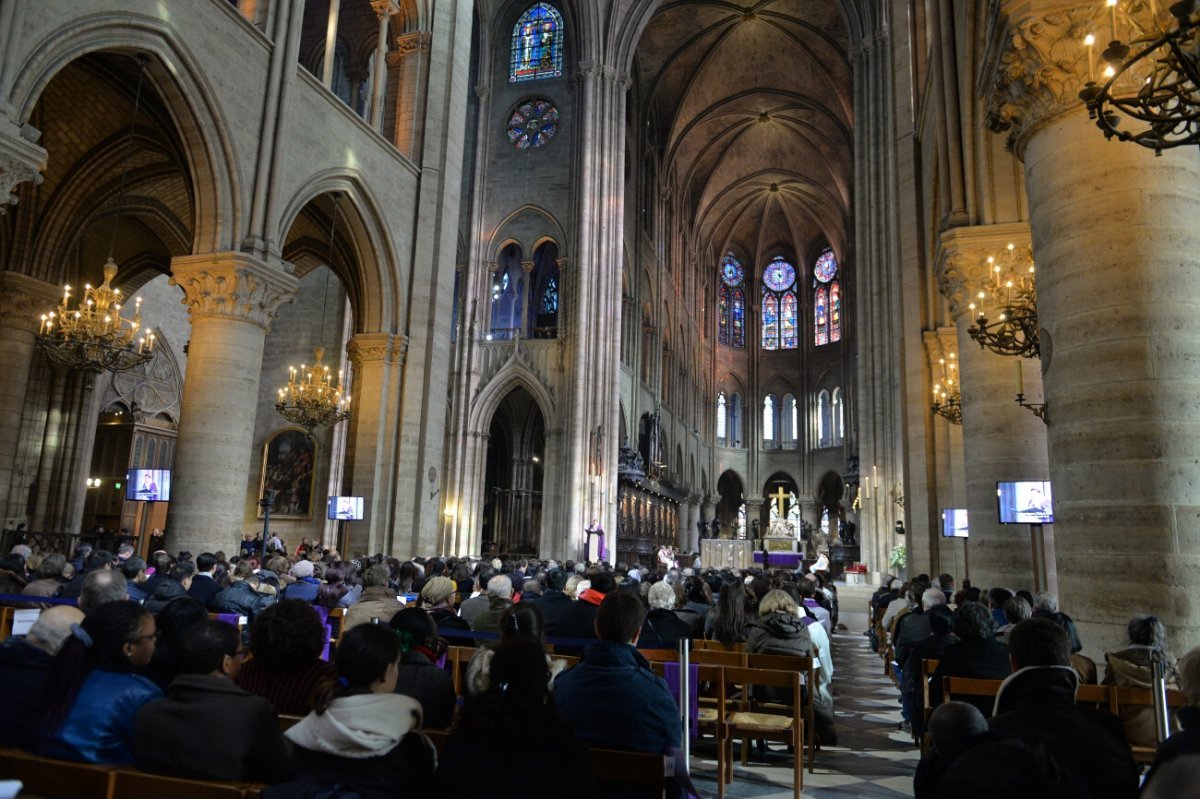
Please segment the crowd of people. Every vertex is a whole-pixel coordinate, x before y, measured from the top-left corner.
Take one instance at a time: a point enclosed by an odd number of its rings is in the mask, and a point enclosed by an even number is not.
[[[114,553],[81,545],[71,558],[18,546],[0,564],[8,603],[43,610],[28,635],[0,644],[0,696],[20,723],[4,726],[0,743],[68,760],[135,766],[150,772],[200,779],[266,782],[270,796],[412,795],[481,766],[493,774],[533,750],[557,783],[587,784],[589,746],[674,755],[675,789],[689,788],[688,764],[681,759],[678,702],[637,647],[677,647],[681,639],[711,638],[755,652],[812,656],[818,664],[813,694],[821,743],[834,745],[831,636],[838,616],[836,588],[826,574],[692,569],[528,560],[372,557],[348,560],[308,542],[290,553],[280,542],[260,559],[253,544],[235,555],[154,552],[148,563],[125,547]],[[465,673],[461,699],[443,659],[448,646],[479,646]],[[344,608],[342,635],[330,654],[328,614]],[[422,733],[451,730],[440,758]],[[536,797],[525,783],[491,794]],[[213,615],[228,614],[244,618],[245,632]],[[302,719],[281,732],[280,714]],[[560,654],[582,657],[568,669]]]
[[[1138,615],[1128,621],[1126,647],[1105,654],[1103,671],[1085,654],[1076,624],[1050,592],[1013,591],[997,586],[983,592],[967,583],[957,590],[953,577],[945,573],[935,580],[921,574],[906,583],[889,577],[870,600],[871,644],[886,656],[900,692],[902,727],[928,746],[914,780],[916,799],[968,796],[1122,799],[1141,795],[1181,797],[1195,795],[1183,789],[1196,772],[1194,758],[1200,758],[1200,647],[1175,662],[1169,652],[1166,627],[1154,616]],[[1098,684],[1148,689],[1154,685],[1154,663],[1161,664],[1167,687],[1182,690],[1188,702],[1170,721],[1173,733],[1160,747],[1151,705],[1120,705],[1118,715],[1075,700],[1079,686]],[[962,696],[947,702],[942,690],[945,676],[1002,681],[996,696]],[[1134,747],[1158,753],[1144,780],[1132,755]],[[932,710],[925,730],[924,660],[938,661],[927,686]]]

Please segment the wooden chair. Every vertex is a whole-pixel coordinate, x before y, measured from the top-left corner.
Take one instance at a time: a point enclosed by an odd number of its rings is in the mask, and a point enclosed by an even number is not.
[[[1119,686],[1101,686],[1109,688],[1112,712],[1119,717],[1124,708],[1153,708],[1154,702],[1153,690]],[[1150,764],[1153,760],[1158,748],[1130,744],[1131,752],[1135,761],[1140,764]],[[1168,689],[1167,694],[1168,711],[1188,704],[1186,696],[1183,692],[1175,689]]]
[[[431,742],[434,746],[440,759],[446,743],[451,733],[451,730],[422,729],[421,731]]]
[[[0,608],[0,641],[8,639],[12,634],[14,620],[15,608],[11,606],[4,606]]]
[[[452,674],[456,696],[463,697],[466,691],[465,677],[468,664],[477,651],[475,647],[458,646],[449,648],[449,652],[453,659]]]
[[[24,785],[23,795],[46,797],[62,797],[66,799],[113,799],[114,767],[43,758],[16,749],[0,749],[0,773],[7,779],[20,780]]]
[[[747,657],[747,667],[753,669],[762,669],[778,671],[798,672],[801,676],[803,684],[807,689],[803,704],[803,714],[806,731],[805,739],[808,752],[808,773],[815,773],[815,732],[813,694],[815,690],[817,662],[811,657],[767,654],[761,653],[750,653]],[[764,704],[752,699],[752,705],[756,708]],[[779,705],[773,703],[772,707],[782,709]]]
[[[744,652],[747,645],[743,642],[737,642],[731,647],[727,646],[721,642],[716,640],[696,639],[693,642],[693,650],[704,650],[728,652]]]
[[[790,672],[732,667],[724,667],[719,689],[719,703],[721,742],[723,748],[724,768],[718,775],[718,799],[723,799],[726,785],[731,783],[733,778],[733,742],[734,738],[767,740],[787,743],[793,747],[793,787],[795,799],[800,799],[803,780],[804,711],[799,672]],[[752,710],[749,703],[754,688],[791,688],[792,702],[785,712],[779,712],[765,705]],[[741,699],[737,701],[738,709],[730,709],[729,685],[741,686]],[[748,746],[742,746],[742,765],[748,764]]]
[[[626,786],[642,788],[635,795],[663,799],[666,795],[665,779],[674,776],[674,763],[672,757],[661,754],[653,754],[596,748],[589,749],[593,777],[597,783],[619,783],[622,787]]]
[[[1003,681],[992,679],[979,679],[962,677],[946,676],[943,680],[943,702],[950,701],[957,696],[989,697],[994,699]]]
[[[923,730],[928,731],[929,719],[934,708],[931,703],[931,693],[930,688],[934,673],[940,663],[940,659],[923,659],[921,664],[922,715],[924,722]],[[920,744],[922,756],[928,753],[928,736],[923,734],[920,738]]]
[[[344,621],[346,612],[345,608],[338,607],[330,610],[327,618],[327,622],[331,628],[331,635],[330,642],[336,648],[340,643],[345,632],[345,628]]]
[[[713,665],[737,667],[745,667],[747,654],[743,651],[705,650],[697,650],[690,653],[690,661],[694,663],[702,663],[708,665]]]
[[[277,716],[277,721],[280,732],[285,732],[300,721],[305,717],[300,715],[289,715],[281,714]]]
[[[244,799],[247,795],[247,791],[253,791],[254,796],[258,796],[259,790],[244,783],[236,783],[192,780],[156,775],[130,770],[117,770],[115,774],[113,797],[135,796],[154,797],[169,797],[173,799]]]
[[[648,662],[674,662],[679,660],[679,654],[676,649],[668,647],[662,648],[651,648],[639,649],[638,651]]]

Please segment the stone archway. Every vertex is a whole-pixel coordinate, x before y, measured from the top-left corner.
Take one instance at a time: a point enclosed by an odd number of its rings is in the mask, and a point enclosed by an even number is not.
[[[542,543],[541,528],[546,428],[545,421],[537,402],[524,388],[518,387],[509,392],[501,402],[491,420],[484,480],[484,505],[482,523],[483,553],[539,555]]]

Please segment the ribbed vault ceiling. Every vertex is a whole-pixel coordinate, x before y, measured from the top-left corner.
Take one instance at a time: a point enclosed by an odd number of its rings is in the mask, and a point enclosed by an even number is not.
[[[662,181],[675,194],[703,262],[735,244],[759,265],[772,248],[795,249],[800,257],[827,241],[844,254],[851,197],[853,107],[847,31],[834,0],[677,0],[661,5],[639,43],[636,64],[639,93],[649,123],[647,144],[662,153]]]

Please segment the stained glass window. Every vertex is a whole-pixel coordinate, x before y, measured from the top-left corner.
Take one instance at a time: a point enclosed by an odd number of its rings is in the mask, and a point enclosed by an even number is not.
[[[541,309],[541,313],[546,314],[556,314],[558,311],[558,289],[556,280],[551,277],[542,296]]]
[[[721,261],[720,270],[721,284],[718,295],[718,337],[719,343],[736,347],[744,347],[744,294],[741,288],[744,278],[744,269],[732,252],[727,252]]]
[[[819,346],[827,344],[829,339],[827,307],[828,305],[827,290],[824,286],[820,286],[816,289],[814,301],[814,322],[815,344]]]
[[[820,282],[827,283],[835,277],[838,269],[836,258],[831,249],[826,248],[817,259],[814,265],[814,277]]]
[[[779,327],[779,299],[772,293],[764,292],[762,308],[762,347],[766,350],[773,350],[778,349]]]
[[[734,287],[742,284],[744,273],[744,269],[732,252],[728,252],[723,258],[721,267],[722,273],[722,279],[726,285]]]
[[[518,20],[513,29],[510,54],[510,82],[560,77],[562,73],[563,21],[560,13],[547,2],[539,2],[530,7]]]
[[[560,119],[559,111],[549,100],[542,98],[531,98],[520,103],[511,113],[507,122],[506,135],[511,144],[518,150],[524,150],[541,147],[548,143],[558,131]]]
[[[835,280],[830,284],[830,318],[829,339],[830,343],[840,341],[840,290],[839,281]]]
[[[796,277],[795,267],[782,256],[775,256],[768,264],[763,272],[762,344],[763,350],[795,349],[798,345],[797,333],[798,305],[793,288]]]
[[[794,349],[798,346],[797,327],[797,306],[796,295],[789,291],[783,295],[781,302],[780,319],[780,349]]]
[[[814,312],[814,345],[820,346],[839,341],[841,336],[841,307],[840,282],[837,278],[839,268],[836,258],[831,249],[825,248],[817,259],[813,268]]]
[[[745,300],[743,288],[737,288],[733,290],[731,305],[731,322],[732,326],[731,337],[731,346],[738,348],[745,348]]]
[[[723,444],[726,437],[726,396],[724,392],[720,392],[717,399],[717,428],[716,433],[719,443]]]
[[[767,442],[773,441],[775,437],[775,396],[769,393],[764,399],[762,420],[763,428],[763,440]]]

